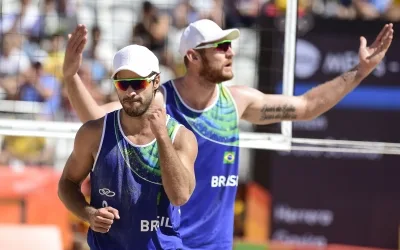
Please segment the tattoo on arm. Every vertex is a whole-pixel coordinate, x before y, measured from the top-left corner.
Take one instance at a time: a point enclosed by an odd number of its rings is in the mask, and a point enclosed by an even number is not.
[[[342,79],[345,83],[354,81],[354,79],[357,73],[358,69],[358,65],[354,67],[348,71],[342,74],[341,77]]]
[[[264,105],[262,109],[260,110],[261,114],[260,119],[261,121],[270,120],[292,120],[296,119],[296,110],[294,106],[292,105],[278,105],[274,106]]]

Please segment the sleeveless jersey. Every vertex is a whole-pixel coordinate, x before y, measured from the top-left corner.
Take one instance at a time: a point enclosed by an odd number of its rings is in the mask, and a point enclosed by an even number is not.
[[[106,115],[104,119],[103,133],[98,153],[91,174],[91,205],[96,208],[111,206],[119,211],[120,219],[115,219],[108,233],[98,233],[89,229],[88,236],[88,244],[92,250],[117,250],[182,249],[182,241],[178,229],[180,225],[180,213],[179,208],[172,205],[163,189],[157,143],[156,139],[145,145],[136,145],[128,140],[121,127],[120,120],[120,109]],[[167,116],[167,128],[172,141],[181,125],[173,118]]]
[[[238,182],[239,138],[238,117],[236,105],[228,89],[221,84],[217,84],[218,98],[211,106],[204,110],[195,110],[186,105],[179,95],[172,80],[163,84],[167,113],[195,134],[198,142],[198,154],[195,164],[196,187],[189,201],[181,207],[181,224],[180,231],[185,249],[208,250],[232,249],[233,235],[234,205]]]

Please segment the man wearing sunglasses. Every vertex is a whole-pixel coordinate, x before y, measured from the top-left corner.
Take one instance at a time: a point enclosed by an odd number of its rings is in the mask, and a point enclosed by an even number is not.
[[[255,89],[244,86],[235,86],[227,87],[219,83],[233,79],[232,65],[234,56],[230,41],[239,38],[239,29],[222,30],[217,24],[209,20],[199,20],[189,25],[182,34],[179,51],[184,59],[187,71],[184,77],[163,84],[160,93],[156,99],[165,105],[168,113],[196,134],[199,147],[199,153],[195,163],[196,188],[188,203],[181,207],[181,232],[185,249],[232,249],[233,237],[233,210],[238,181],[238,172],[239,138],[238,119],[244,119],[253,123],[264,125],[289,120],[310,120],[329,110],[371,73],[381,61],[390,46],[393,36],[392,24],[385,25],[373,44],[367,48],[365,38],[361,37],[359,52],[360,63],[356,67],[300,96],[289,96],[265,94]],[[80,44],[76,50],[67,47],[65,70],[69,97],[82,121],[99,118],[108,111],[120,108],[120,103],[111,103],[99,107],[81,83],[74,66],[79,64],[79,57],[86,41],[86,30],[84,26],[78,26],[73,35]]]
[[[113,61],[114,72],[112,76],[120,102],[119,109],[106,114],[99,119],[86,122],[77,132],[73,151],[68,160],[59,183],[59,196],[68,209],[81,218],[89,222],[88,243],[92,250],[109,249],[129,250],[134,249],[182,249],[182,240],[179,232],[180,220],[180,212],[179,207],[186,203],[193,192],[195,186],[194,165],[198,149],[195,135],[171,117],[155,101],[155,96],[160,83],[158,59],[149,49],[138,45],[130,45],[117,52]],[[90,204],[87,203],[79,186],[90,173],[91,191]],[[72,36],[69,42],[75,42]]]

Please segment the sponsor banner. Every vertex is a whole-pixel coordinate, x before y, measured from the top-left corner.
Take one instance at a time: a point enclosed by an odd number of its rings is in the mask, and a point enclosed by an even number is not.
[[[255,157],[255,178],[270,189],[272,198],[271,239],[295,243],[323,245],[334,243],[395,249],[398,243],[398,230],[400,223],[400,200],[398,196],[400,189],[398,178],[400,174],[399,157],[377,154],[367,154],[299,151],[285,152],[268,152],[257,150]],[[295,137],[309,138],[372,141],[399,142],[398,128],[400,127],[400,87],[399,83],[400,59],[400,41],[394,40],[391,48],[384,61],[359,87],[346,97],[333,109],[312,121],[293,123],[293,133]],[[380,22],[368,22],[314,19],[306,31],[300,33],[297,45],[295,76],[295,95],[302,94],[318,84],[329,80],[357,64],[358,58],[359,36],[364,34],[370,44],[384,23]],[[282,47],[283,43],[283,34],[276,18],[262,17],[261,21],[265,31],[261,32],[261,48],[269,47],[274,49],[260,49],[260,75],[259,90],[270,93],[281,93],[282,72],[277,70],[283,67]],[[260,132],[276,132],[277,126],[260,126],[255,129]],[[263,180],[260,173],[270,176],[268,181]]]
[[[306,35],[298,38],[296,45],[297,50],[296,55],[296,62],[295,73],[296,81],[307,81],[311,80],[317,82],[326,81],[327,79],[335,77],[357,65],[359,59],[358,55],[359,43],[359,32],[339,37],[335,34],[327,35],[322,35],[316,34],[311,32]],[[363,83],[363,85],[370,85],[381,84],[385,86],[398,86],[398,76],[400,72],[400,58],[397,56],[400,52],[399,46],[392,46],[384,59]],[[380,30],[373,30],[374,33]]]
[[[359,39],[360,35],[366,37],[369,46],[372,43],[385,23],[380,21],[347,21],[331,19],[331,20],[316,18],[311,18],[314,20],[308,20],[307,25],[300,26],[297,33],[296,52],[295,81],[306,81],[323,82],[332,78],[350,69],[358,63],[358,51],[360,43]],[[259,19],[263,28],[260,34],[260,46],[259,69],[260,75],[259,84],[261,88],[266,88],[266,85],[274,85],[280,80],[282,80],[283,58],[284,32],[282,25],[284,21],[283,17],[269,18],[265,16]],[[363,81],[363,85],[398,86],[398,75],[400,71],[400,46],[396,45],[399,41],[394,39],[391,47],[383,61],[368,78]],[[394,24],[395,34],[398,29],[397,24]]]

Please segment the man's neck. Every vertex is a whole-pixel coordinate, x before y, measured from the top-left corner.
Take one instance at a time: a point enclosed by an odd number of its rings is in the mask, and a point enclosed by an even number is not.
[[[120,113],[120,120],[121,126],[125,135],[128,136],[147,135],[151,133],[150,124],[145,114],[141,116],[136,117],[132,117],[130,116],[122,109]]]
[[[217,97],[217,84],[209,82],[202,78],[201,77],[188,74],[187,73],[184,77],[174,80],[175,85],[179,94],[185,103],[190,107],[197,110],[203,110],[213,104]]]

